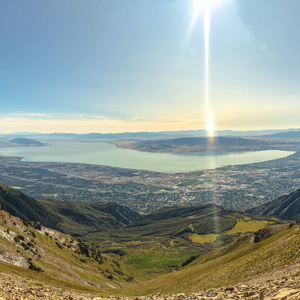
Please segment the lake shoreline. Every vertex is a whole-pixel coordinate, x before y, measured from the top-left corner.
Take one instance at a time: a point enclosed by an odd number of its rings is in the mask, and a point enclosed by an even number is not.
[[[222,153],[204,154],[199,155],[194,153],[185,154],[171,153],[152,153],[141,151],[118,148],[113,144],[105,142],[86,143],[78,142],[53,142],[50,146],[44,147],[21,147],[0,149],[0,155],[14,157],[18,157],[25,162],[47,162],[70,163],[78,163],[107,166],[112,167],[167,173],[186,173],[217,168],[232,165],[239,165],[262,162],[286,157],[295,153],[294,151],[271,150]]]

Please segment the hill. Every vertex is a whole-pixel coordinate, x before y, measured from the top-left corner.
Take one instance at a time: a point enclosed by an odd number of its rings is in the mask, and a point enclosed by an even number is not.
[[[20,218],[25,221],[37,221],[41,222],[45,226],[50,227],[54,229],[58,229],[57,225],[61,220],[58,216],[54,214],[44,205],[38,201],[30,197],[15,189],[13,189],[3,184],[0,184],[0,200],[1,208],[12,215]]]
[[[73,289],[87,293],[100,293],[97,295],[139,295],[163,293],[195,293],[201,297],[201,290],[240,283],[242,279],[249,282],[261,274],[262,278],[279,279],[283,276],[296,277],[300,268],[300,224],[279,224],[276,219],[264,219],[240,212],[228,211],[214,204],[209,204],[192,207],[167,207],[142,217],[123,207],[110,203],[94,203],[75,206],[69,203],[47,200],[40,202],[1,184],[2,192],[2,201],[10,202],[16,197],[17,212],[22,213],[22,205],[27,206],[26,215],[31,204],[34,212],[49,213],[58,226],[64,226],[64,230],[75,230],[76,226],[90,243],[95,242],[99,248],[95,248],[61,232],[42,226],[37,222],[27,222],[0,210],[0,272],[33,279],[40,285],[49,284],[69,290]],[[245,287],[235,287],[236,292],[247,297]],[[202,294],[210,298],[215,291],[207,291]],[[101,225],[96,220],[100,211],[103,219]],[[298,191],[288,196],[296,199]],[[91,294],[84,294],[83,299],[91,298]],[[226,290],[220,290],[221,295],[226,296]],[[60,293],[54,291],[53,300]],[[300,284],[300,279],[292,284]],[[257,291],[253,285],[251,292]],[[174,299],[183,299],[181,295]],[[277,295],[274,289],[272,296]],[[92,227],[94,231],[86,231]]]
[[[161,274],[177,270],[180,266],[187,265],[197,257],[214,249],[226,245],[247,232],[253,232],[263,228],[268,224],[272,224],[276,220],[269,220],[253,217],[241,212],[228,211],[214,204],[207,204],[205,205],[186,207],[166,207],[143,217],[139,220],[124,228],[111,231],[104,241],[99,241],[100,247],[104,252],[117,254],[121,257],[123,262],[144,273],[146,277],[151,278]],[[97,240],[96,233],[92,239]]]
[[[120,262],[116,263],[109,255],[101,253],[98,249],[91,247],[72,237],[61,233],[52,229],[42,226],[38,223],[26,222],[3,211],[0,211],[0,262],[1,282],[3,281],[4,273],[22,276],[24,282],[28,284],[28,279],[35,280],[33,287],[37,286],[41,287],[45,284],[56,286],[56,291],[51,292],[52,288],[48,289],[44,299],[75,299],[70,297],[66,298],[60,298],[58,288],[62,289],[77,290],[77,292],[91,293],[100,292],[106,295],[108,289],[120,287],[129,281],[133,280],[132,271],[125,265]],[[23,295],[20,299],[35,299],[40,292],[34,288],[23,291]],[[4,299],[19,299],[12,294],[12,289],[8,290],[9,284],[0,292],[5,292],[9,294]],[[23,289],[14,289],[18,292]],[[14,282],[14,286],[19,284]]]
[[[32,139],[26,138],[15,138],[9,141],[9,143],[14,145],[17,146],[36,147],[39,146],[45,146],[47,145],[43,143]]]
[[[139,214],[124,206],[111,202],[76,203],[72,202],[66,202],[51,200],[40,200],[39,202],[46,206],[52,214],[58,216],[60,220],[56,226],[60,230],[65,233],[78,237],[83,240],[88,242],[95,243],[97,239],[89,237],[94,234],[98,235],[98,240],[105,238],[106,235],[103,235],[103,232],[108,233],[109,230],[122,228],[141,218]]]
[[[260,229],[271,222],[253,217],[243,213],[228,211],[214,204],[186,207],[167,207],[142,217],[128,208],[114,203],[78,203],[49,200],[42,200],[38,201],[27,196],[19,191],[0,185],[0,199],[3,208],[16,216],[22,217],[27,221],[38,221],[43,225],[47,224],[49,227],[74,236],[92,245],[99,247],[102,251],[115,255],[127,265],[137,269],[143,273],[145,277],[151,277],[168,272],[189,261],[194,257],[233,241],[239,234]]]
[[[118,147],[142,151],[155,152],[176,152],[180,153],[197,152],[206,152],[213,151],[218,152],[241,151],[248,151],[263,150],[270,149],[271,145],[268,142],[251,139],[228,137],[215,137],[212,143],[212,138],[202,137],[193,137],[189,138],[183,138],[156,140],[152,140],[129,142],[121,142],[117,143]]]
[[[211,288],[215,289],[209,297],[217,297],[215,287],[232,285],[241,282],[244,286],[244,292],[248,291],[244,282],[250,282],[255,280],[260,283],[269,281],[271,282],[275,279],[287,280],[290,277],[299,275],[300,260],[299,245],[300,244],[299,225],[276,225],[255,233],[249,233],[241,236],[233,242],[221,248],[216,249],[205,254],[201,255],[189,264],[174,272],[162,275],[153,279],[126,289],[127,294],[135,295],[163,293],[172,294],[202,291]],[[258,233],[263,231],[268,232],[266,237],[262,239],[254,240]],[[260,290],[259,285],[256,285],[256,297]],[[266,293],[269,290],[260,289]],[[245,299],[251,296],[244,295]],[[299,278],[297,287],[299,288]],[[228,299],[231,298],[228,294]]]
[[[95,232],[99,233],[111,229],[121,228],[140,218],[139,214],[133,211],[128,208],[115,203],[84,203],[64,202],[52,200],[37,200],[30,197],[15,189],[10,188],[0,183],[0,201],[2,209],[17,217],[21,218],[26,221],[39,221],[42,225],[82,238],[84,241],[88,233]]]
[[[263,217],[268,216],[275,216],[283,219],[294,220],[300,223],[300,189],[290,194],[280,197],[277,199],[250,210],[248,212],[254,215],[263,216]]]

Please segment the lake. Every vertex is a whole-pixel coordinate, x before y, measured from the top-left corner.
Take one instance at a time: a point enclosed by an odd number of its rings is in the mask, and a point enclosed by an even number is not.
[[[213,155],[190,155],[163,153],[152,153],[118,148],[113,144],[102,142],[53,142],[51,145],[43,147],[27,147],[5,148],[0,148],[0,155],[22,157],[22,161],[41,162],[63,162],[78,163],[102,165],[114,167],[126,168],[162,172],[173,173],[199,171],[205,169],[212,169],[229,165],[236,165],[254,163],[282,158],[295,153],[291,151],[270,150],[262,151],[241,152]]]

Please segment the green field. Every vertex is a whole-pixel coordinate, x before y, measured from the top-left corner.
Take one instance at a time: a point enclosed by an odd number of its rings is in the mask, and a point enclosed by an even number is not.
[[[191,234],[189,237],[193,243],[211,243],[215,242],[217,238],[220,235],[216,234],[209,234],[205,235]]]
[[[228,231],[227,230],[227,234],[233,234],[240,233],[253,232],[257,231],[263,228],[267,225],[271,223],[270,221],[262,220],[238,220],[237,223],[234,228]]]

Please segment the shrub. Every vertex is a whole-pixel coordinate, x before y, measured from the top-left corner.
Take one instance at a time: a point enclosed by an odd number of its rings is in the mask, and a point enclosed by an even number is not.
[[[25,240],[23,236],[21,235],[16,236],[19,238],[17,239],[24,241]]]
[[[28,269],[39,272],[44,272],[42,269],[36,266],[32,263],[30,262]]]
[[[60,247],[58,248],[63,249],[63,247],[60,243],[56,241],[55,244],[56,242],[57,247]]]
[[[181,264],[181,267],[183,267],[189,264],[199,257],[200,256],[193,256],[191,257]]]
[[[125,280],[128,282],[133,282],[134,281],[134,277],[132,276],[129,276],[125,277]]]
[[[27,245],[28,247],[33,248],[34,246],[32,243],[28,242]]]
[[[23,242],[22,241],[21,245],[24,249],[25,250],[29,250],[30,248]]]

